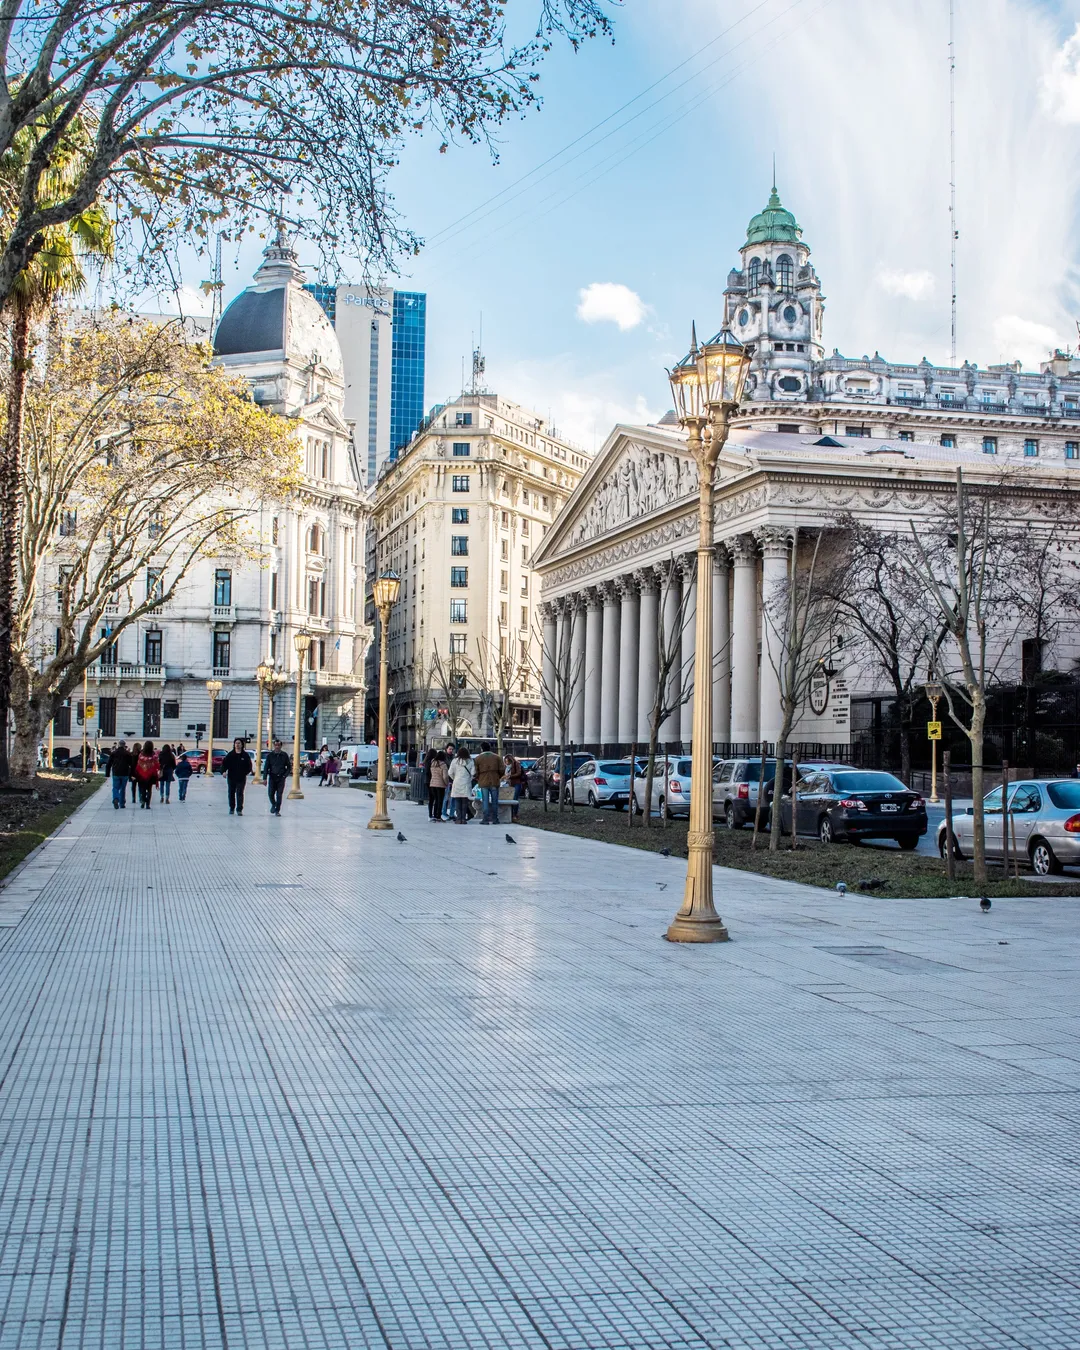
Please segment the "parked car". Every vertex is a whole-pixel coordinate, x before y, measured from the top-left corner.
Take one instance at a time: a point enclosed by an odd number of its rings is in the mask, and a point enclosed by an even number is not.
[[[205,748],[185,751],[181,757],[189,762],[195,774],[205,773],[207,764],[207,752]],[[231,746],[231,741],[229,746],[215,746],[213,752],[213,773],[220,773],[223,761]]]
[[[527,771],[526,777],[528,797],[539,801],[546,789],[550,800],[557,801],[563,772],[570,776],[592,757],[586,753],[576,751],[572,756],[568,750],[563,757],[556,751],[538,759],[532,769]]]
[[[377,772],[378,746],[374,744],[365,744],[361,743],[341,747],[340,754],[343,770],[351,778],[374,778]]]
[[[408,755],[404,752],[393,752],[390,756],[390,761],[388,767],[388,776],[391,781],[402,781],[407,777],[408,765]]]
[[[668,816],[689,815],[691,786],[691,760],[687,757],[673,757],[666,760],[656,759],[652,790],[652,815],[663,815],[665,801]],[[644,769],[639,777],[635,778],[633,811],[637,814],[643,814],[645,806],[646,780]]]
[[[713,772],[713,817],[724,821],[729,829],[740,829],[753,821],[757,806],[759,784],[761,780],[761,756],[727,759],[718,764]],[[776,764],[775,757],[765,759],[765,799],[762,809],[761,822],[763,827],[768,827]],[[792,777],[792,761],[785,760],[781,793],[790,793]]]
[[[630,760],[600,760],[588,759],[570,779],[565,792],[575,803],[596,807],[612,805],[620,811],[629,803],[632,779],[634,775]],[[642,772],[642,762],[638,760],[637,773]]]
[[[1080,864],[1080,781],[1072,779],[1020,780],[1009,786],[1009,856],[1026,856],[1034,872],[1041,876],[1059,874],[1064,865]],[[1003,858],[1002,790],[1000,786],[984,796],[985,847],[987,858]],[[954,853],[961,858],[972,856],[974,817],[972,807],[964,813],[953,815]],[[938,851],[944,857],[946,828],[943,821],[938,831]]]
[[[915,850],[920,837],[927,832],[927,814],[923,798],[893,775],[885,772],[847,768],[834,768],[801,776],[796,784],[797,834],[815,834],[826,844],[842,839],[854,841],[871,838],[895,839],[903,850]],[[789,793],[781,802],[781,822],[786,832],[791,829],[791,797]]]

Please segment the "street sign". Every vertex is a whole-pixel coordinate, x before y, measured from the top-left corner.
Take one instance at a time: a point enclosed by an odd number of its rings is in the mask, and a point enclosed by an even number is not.
[[[927,736],[929,740],[938,741],[942,738],[942,723],[939,721],[932,721],[927,723]]]
[[[85,717],[90,718],[94,716],[95,712],[95,706],[93,702],[87,702],[85,706]]]

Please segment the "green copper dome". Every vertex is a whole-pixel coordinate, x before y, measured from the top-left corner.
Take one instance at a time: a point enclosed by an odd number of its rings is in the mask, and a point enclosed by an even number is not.
[[[779,243],[798,243],[802,232],[792,213],[782,206],[774,184],[767,205],[763,211],[753,217],[748,226],[746,244]]]

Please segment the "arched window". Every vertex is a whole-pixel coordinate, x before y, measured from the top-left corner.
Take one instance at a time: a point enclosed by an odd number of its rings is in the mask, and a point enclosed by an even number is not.
[[[750,262],[747,270],[748,288],[753,291],[759,287],[761,275],[761,260],[755,256]]]
[[[793,288],[794,278],[794,267],[792,258],[785,254],[779,256],[776,262],[776,275],[779,288],[784,291],[789,291]]]

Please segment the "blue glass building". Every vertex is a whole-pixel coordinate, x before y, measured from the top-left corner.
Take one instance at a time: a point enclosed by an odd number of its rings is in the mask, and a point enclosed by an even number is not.
[[[392,324],[390,451],[392,458],[412,439],[423,417],[424,408],[426,322],[426,293],[395,291],[393,295]]]

